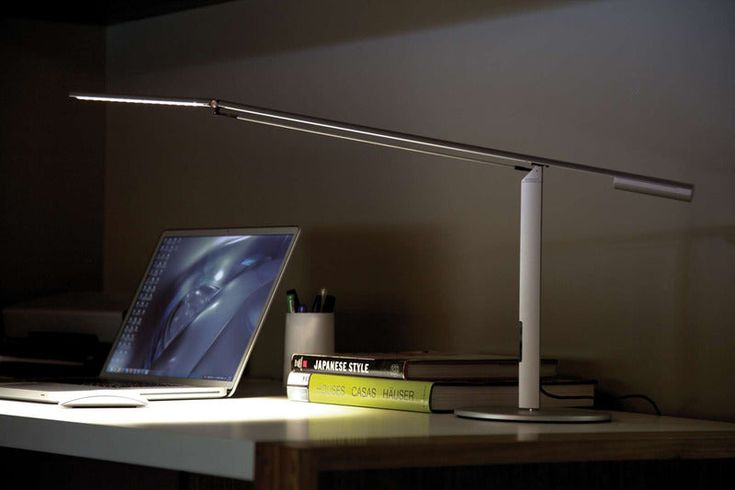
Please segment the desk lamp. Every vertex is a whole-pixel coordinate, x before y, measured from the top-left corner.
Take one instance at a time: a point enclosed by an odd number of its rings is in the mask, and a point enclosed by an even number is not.
[[[211,109],[215,115],[229,117],[242,121],[414,152],[482,164],[502,166],[524,172],[525,176],[521,181],[519,320],[521,344],[519,364],[519,391],[518,408],[496,407],[473,407],[454,411],[457,416],[489,420],[524,422],[605,422],[610,420],[609,414],[593,410],[559,409],[540,409],[540,321],[542,210],[543,172],[545,168],[556,168],[604,175],[613,178],[613,188],[683,201],[692,201],[694,186],[690,184],[581,164],[424,137],[290,113],[214,99],[185,99],[137,96],[117,96],[98,94],[71,93],[70,97],[88,101],[134,103]]]

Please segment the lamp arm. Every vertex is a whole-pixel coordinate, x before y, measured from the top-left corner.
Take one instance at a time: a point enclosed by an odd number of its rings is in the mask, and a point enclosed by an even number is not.
[[[477,163],[504,166],[527,172],[534,166],[546,166],[613,177],[614,188],[672,199],[687,201],[692,200],[694,186],[691,184],[653,177],[530,155],[424,137],[297,114],[289,113],[224,101],[212,100],[211,105],[217,115],[229,116],[241,121],[272,126],[314,134],[426,154],[445,157]]]
[[[614,177],[615,188],[690,202],[693,197],[694,185],[665,179],[519,153],[465,144],[341,122],[215,99],[195,99],[80,93],[70,93],[70,97],[88,101],[148,104],[212,109],[215,115],[226,116],[242,121],[375,145],[476,163],[508,167],[528,172],[534,164]]]

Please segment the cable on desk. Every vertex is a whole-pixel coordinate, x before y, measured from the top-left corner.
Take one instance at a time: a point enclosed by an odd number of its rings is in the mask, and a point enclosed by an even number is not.
[[[654,410],[657,416],[661,416],[662,414],[659,408],[653,399],[645,395],[639,394],[628,394],[630,395],[616,396],[611,399],[620,401],[628,399],[633,399],[635,398],[642,399],[650,403]],[[552,394],[545,390],[543,386],[540,386],[541,393],[548,397],[563,400],[595,400],[595,396],[568,396]]]
[[[593,396],[577,396],[557,395],[550,393],[545,390],[543,386],[540,386],[540,392],[546,396],[551,398],[563,400],[593,400],[596,398]]]
[[[642,399],[650,403],[656,413],[656,415],[661,416],[662,414],[659,408],[655,402],[649,397],[645,395],[639,394],[630,394],[632,395],[627,395],[615,397],[616,400],[622,400],[636,398]]]

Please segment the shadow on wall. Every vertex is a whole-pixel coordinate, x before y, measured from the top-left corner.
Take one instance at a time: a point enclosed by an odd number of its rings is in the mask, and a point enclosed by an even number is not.
[[[731,346],[723,340],[731,329],[733,275],[726,263],[713,261],[712,257],[732,256],[735,251],[735,226],[714,226],[678,231],[619,235],[602,239],[555,241],[546,246],[548,268],[555,282],[547,284],[545,320],[548,356],[563,358],[562,373],[597,378],[603,391],[618,395],[641,392],[655,398],[664,413],[700,417],[721,417],[732,405],[732,393],[721,388],[732,384],[732,376],[725,366],[731,358]],[[639,399],[621,404],[628,409],[650,411],[650,407]],[[574,275],[561,272],[576,267]],[[591,325],[597,329],[591,335]]]
[[[315,291],[322,287],[332,288],[337,296],[336,349],[341,352],[439,349],[445,341],[442,328],[425,328],[425,335],[417,335],[428,321],[436,325],[445,325],[451,316],[453,295],[446,294],[446,288],[456,288],[458,262],[465,260],[457,250],[455,242],[458,238],[440,226],[424,225],[362,226],[318,227],[305,230],[301,250],[303,258],[304,282]]]
[[[196,16],[198,23],[211,26],[217,30],[217,35],[212,37],[210,29],[200,29],[193,32],[178,32],[186,23],[172,23],[170,35],[155,44],[148,44],[145,37],[128,36],[131,43],[127,51],[131,56],[144,52],[152,59],[159,59],[159,69],[210,63],[214,57],[219,61],[248,57],[272,55],[277,53],[345,43],[355,40],[374,38],[450,25],[460,22],[478,20],[483,18],[517,15],[524,12],[558,8],[563,5],[580,2],[584,0],[521,0],[445,2],[441,0],[419,0],[377,3],[373,2],[361,3],[326,0],[275,2],[266,1],[232,2],[210,9],[199,9],[179,14]],[[173,49],[165,40],[191,39],[185,49]],[[284,26],[284,31],[273,31],[272,26]],[[129,24],[126,29],[135,29],[135,24]],[[166,22],[164,17],[155,20]]]

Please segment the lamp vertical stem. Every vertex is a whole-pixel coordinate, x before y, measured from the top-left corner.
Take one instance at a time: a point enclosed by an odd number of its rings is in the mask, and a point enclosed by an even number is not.
[[[541,256],[542,220],[543,167],[535,166],[521,181],[520,258],[519,317],[521,328],[521,358],[519,364],[519,409],[539,410],[540,376],[540,317],[541,295]]]
[[[518,398],[518,407],[512,408],[500,406],[478,406],[455,409],[455,415],[466,418],[511,422],[589,423],[596,422],[610,422],[611,414],[592,410],[540,408],[540,341],[541,285],[543,169],[541,165],[534,164],[521,183],[520,255],[519,314],[521,329],[521,358],[519,363]]]

